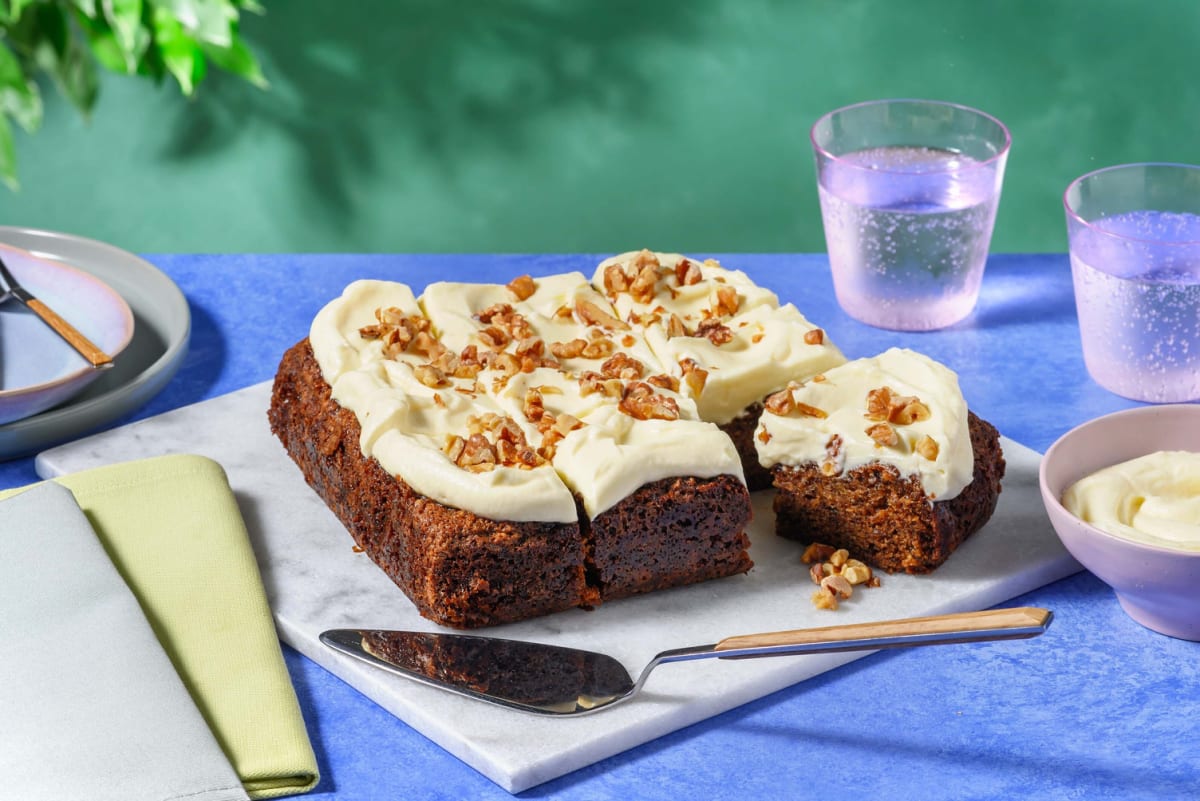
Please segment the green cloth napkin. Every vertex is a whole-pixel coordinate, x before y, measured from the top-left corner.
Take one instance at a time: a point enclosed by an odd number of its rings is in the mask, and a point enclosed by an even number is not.
[[[120,574],[132,590],[152,628],[251,798],[270,798],[306,792],[318,784],[318,768],[282,654],[256,562],[241,515],[222,467],[202,456],[173,455],[102,467],[53,479],[71,490]],[[0,492],[0,498],[22,491]]]

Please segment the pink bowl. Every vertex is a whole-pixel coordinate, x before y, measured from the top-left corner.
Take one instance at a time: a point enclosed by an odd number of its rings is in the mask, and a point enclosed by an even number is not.
[[[1142,407],[1106,415],[1083,424],[1065,433],[1046,452],[1040,464],[1040,491],[1050,520],[1064,546],[1084,567],[1113,588],[1122,607],[1138,623],[1157,632],[1182,639],[1200,641],[1200,552],[1187,552],[1138,543],[1109,534],[1075,517],[1060,503],[1063,492],[1077,480],[1100,469],[1160,450],[1184,450],[1200,452],[1200,404],[1182,404]]]

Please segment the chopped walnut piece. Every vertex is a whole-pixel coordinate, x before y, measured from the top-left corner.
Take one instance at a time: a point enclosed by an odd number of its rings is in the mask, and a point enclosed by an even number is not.
[[[576,298],[575,312],[581,322],[586,325],[596,325],[609,330],[629,330],[629,325],[623,321],[609,314],[594,303],[583,298]]]
[[[652,266],[656,268],[661,266],[656,254],[648,249],[643,249],[636,254],[631,262],[631,266],[636,270],[640,270],[646,266]]]
[[[886,423],[879,423],[865,429],[865,433],[880,447],[896,447],[899,443],[899,438],[894,428]]]
[[[646,381],[656,387],[669,390],[673,392],[678,392],[680,388],[680,380],[672,376],[665,374],[658,374],[647,377]]]
[[[795,403],[791,388],[790,387],[770,395],[764,400],[764,408],[772,414],[779,416],[789,416],[795,409]]]
[[[931,461],[935,461],[939,453],[939,447],[937,442],[928,435],[924,435],[921,440],[916,443],[915,450],[922,456]]]
[[[657,260],[652,264],[648,263],[640,267],[629,286],[629,293],[638,303],[649,303],[655,296],[659,274]]]
[[[693,359],[685,358],[679,361],[683,376],[683,382],[689,389],[692,397],[699,398],[703,391],[707,381],[708,371],[702,368]]]
[[[623,268],[617,264],[611,264],[605,268],[603,275],[603,282],[606,292],[611,296],[628,291],[629,287],[628,278]]]
[[[623,382],[619,379],[606,377],[596,371],[587,371],[580,376],[579,381],[582,397],[597,393],[607,397],[622,398],[624,391]]]
[[[806,344],[815,345],[820,345],[824,343],[825,336],[823,330],[819,328],[815,328],[805,333],[803,339]]]
[[[496,351],[502,350],[511,340],[507,333],[497,326],[489,326],[478,332],[477,336],[485,346],[491,350]]]
[[[905,397],[903,405],[894,405],[889,420],[893,423],[899,425],[908,425],[914,422],[929,420],[931,413],[928,406],[915,397]]]
[[[682,337],[691,336],[691,334],[681,318],[673,312],[668,319],[667,328],[667,334],[668,338]]]
[[[727,343],[735,339],[732,330],[715,318],[710,318],[700,322],[697,330],[696,335],[705,337],[714,345],[719,346]]]
[[[772,438],[770,433],[764,427],[757,435],[757,439],[761,442],[765,444],[769,442]]]
[[[447,441],[443,451],[450,461],[457,463],[465,447],[465,441],[462,437],[455,435],[447,435]]]
[[[642,378],[645,370],[644,365],[638,360],[623,352],[617,352],[602,364],[600,370],[601,374],[607,377],[631,380]]]
[[[843,576],[839,574],[826,576],[820,581],[820,586],[836,595],[838,599],[847,599],[851,597],[853,593],[853,588],[850,582]]]
[[[796,402],[795,407],[796,411],[801,415],[821,419],[827,418],[828,414],[822,409],[800,402]]]
[[[679,420],[679,410],[677,402],[672,398],[656,393],[653,386],[645,382],[635,381],[625,386],[619,406],[619,410],[638,420],[658,419],[663,420]]]
[[[430,364],[416,365],[413,369],[414,375],[420,383],[427,387],[434,388],[442,388],[451,385],[445,374],[436,367]]]
[[[931,415],[929,407],[915,396],[898,395],[887,386],[869,391],[867,395],[867,408],[866,419],[879,422],[888,422],[898,425],[908,425],[912,423],[929,419]]]
[[[532,296],[536,290],[536,286],[534,281],[530,275],[526,274],[513,279],[506,287],[515,295],[518,300],[523,301]]]
[[[823,587],[812,594],[812,602],[816,608],[834,611],[838,609],[838,602],[836,594],[832,591]]]
[[[867,583],[873,576],[871,568],[858,560],[851,559],[846,562],[841,571],[841,575],[852,585],[859,585]]]
[[[752,335],[751,339],[752,343],[756,344],[762,341],[765,336],[765,333],[760,331]]]
[[[580,354],[585,358],[593,359],[604,358],[612,354],[614,350],[614,344],[611,339],[603,338],[596,338],[586,344]]]
[[[682,258],[676,265],[675,272],[676,281],[678,286],[694,285],[702,280],[702,273],[698,265],[686,258]]]
[[[541,391],[537,388],[531,388],[526,391],[523,406],[523,411],[526,417],[531,421],[535,423],[542,419],[545,414],[544,401]]]
[[[810,543],[800,558],[804,564],[827,561],[835,551],[835,547],[822,543]]]
[[[715,313],[719,316],[731,316],[737,313],[740,304],[737,292],[735,288],[727,285],[716,286],[716,303],[714,309]]]
[[[561,342],[551,343],[550,348],[552,354],[559,358],[575,358],[581,355],[588,342],[582,339],[575,339],[568,342]]]

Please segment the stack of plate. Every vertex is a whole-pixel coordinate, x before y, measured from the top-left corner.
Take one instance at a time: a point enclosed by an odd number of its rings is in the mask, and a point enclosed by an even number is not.
[[[14,298],[0,304],[0,459],[16,458],[76,438],[132,412],[160,391],[176,372],[186,352],[191,322],[187,302],[178,287],[157,268],[128,252],[100,242],[64,234],[23,228],[0,227],[0,257],[23,287],[47,305],[115,359],[112,368],[96,371],[50,328]]]

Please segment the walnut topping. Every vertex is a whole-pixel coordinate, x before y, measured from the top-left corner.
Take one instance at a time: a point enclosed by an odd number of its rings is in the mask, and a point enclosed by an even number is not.
[[[629,288],[628,279],[622,267],[617,264],[611,264],[605,268],[603,275],[603,283],[606,291],[610,297],[623,292],[627,292]]]
[[[421,335],[420,344],[423,349],[428,350],[431,342],[436,343],[428,333],[431,326],[430,321],[422,317],[405,315],[403,311],[395,307],[376,308],[375,315],[378,324],[365,326],[359,329],[359,335],[366,340],[381,340],[385,357],[392,358],[409,351]]]
[[[695,360],[687,358],[678,361],[683,374],[683,382],[688,388],[692,397],[699,398],[703,391],[707,381],[708,371],[700,367]]]
[[[581,390],[581,395],[585,397],[594,393],[598,393],[606,397],[622,398],[624,390],[624,383],[618,378],[611,378],[594,371],[587,371],[580,376],[579,383]]]
[[[681,286],[694,285],[702,280],[702,273],[698,265],[686,258],[682,258],[677,264],[675,268],[675,274],[677,285]]]
[[[757,437],[759,441],[765,444],[769,442],[772,437],[765,427],[758,432]]]
[[[821,409],[795,400],[792,392],[801,386],[795,382],[790,382],[786,388],[767,397],[764,401],[764,408],[771,413],[780,416],[791,416],[798,415],[823,419],[828,417],[827,413]]]
[[[526,417],[532,422],[538,422],[545,416],[544,399],[541,390],[535,387],[527,390],[524,398],[523,411]]]
[[[667,334],[668,338],[684,337],[691,336],[691,333],[680,317],[673,312],[668,319],[667,328]]]
[[[588,342],[582,339],[575,339],[568,342],[561,342],[551,343],[550,348],[552,354],[559,358],[575,358],[581,355]]]
[[[631,380],[642,378],[645,370],[644,365],[638,360],[623,352],[617,352],[602,364],[600,370],[601,374],[607,377]]]
[[[652,301],[655,295],[659,276],[657,259],[650,263],[646,263],[639,268],[629,285],[629,293],[634,300],[640,303],[648,303]]]
[[[737,313],[740,304],[737,292],[735,288],[727,285],[716,286],[716,303],[713,310],[718,316],[731,316]]]
[[[506,287],[515,295],[518,300],[523,301],[533,295],[536,290],[535,282],[530,275],[526,274],[513,279]]]
[[[547,461],[551,461],[555,456],[558,443],[572,431],[582,427],[585,424],[566,412],[556,416],[546,413],[537,423],[538,430],[543,436],[542,443],[537,450],[538,455]]]
[[[414,366],[413,371],[414,375],[420,383],[427,387],[434,388],[443,388],[451,385],[445,374],[431,363]]]
[[[679,392],[680,386],[680,380],[672,376],[665,374],[659,374],[647,377],[646,381],[654,386],[674,392]]]
[[[727,343],[733,340],[734,336],[732,330],[722,323],[716,318],[710,318],[701,321],[698,326],[696,335],[706,337],[714,345],[719,346]]]
[[[594,359],[605,358],[614,352],[614,344],[611,339],[603,338],[596,338],[586,344],[580,354],[585,358]]]
[[[771,413],[778,416],[788,416],[795,410],[795,402],[792,393],[793,384],[789,384],[788,388],[772,394],[767,397],[764,401],[764,408]]]
[[[646,382],[634,381],[625,386],[619,406],[619,410],[638,420],[658,419],[663,420],[679,420],[679,410],[677,402],[672,398],[656,393],[653,386]]]
[[[502,350],[511,340],[506,332],[496,326],[489,326],[478,332],[478,337],[486,347],[494,351]]]
[[[810,565],[809,576],[820,588],[811,598],[817,608],[837,610],[839,601],[851,598],[855,586],[877,587],[881,584],[869,566],[857,559],[851,558],[847,549],[837,549],[824,543],[813,543],[808,546],[801,558],[802,563]]]
[[[752,335],[751,339],[752,343],[756,344],[760,342],[765,336],[765,332],[759,331]]]
[[[931,461],[935,461],[939,453],[939,447],[937,442],[928,435],[924,435],[921,440],[916,443],[915,450],[922,456]]]
[[[878,447],[896,447],[899,443],[899,438],[894,428],[886,423],[878,423],[865,429],[865,433],[875,442]]]
[[[450,435],[443,450],[447,457],[458,466],[471,472],[488,472],[498,466],[513,467],[526,470],[535,468],[544,463],[545,459],[530,447],[523,432],[511,418],[491,413],[470,417],[467,422],[468,437]]]
[[[866,402],[867,406],[866,419],[878,422],[886,422],[898,425],[907,425],[920,421],[928,420],[931,415],[930,408],[916,397],[899,395],[887,386],[868,391]]]
[[[629,330],[629,325],[623,321],[609,314],[594,303],[583,298],[576,298],[575,312],[579,320],[586,325],[595,325],[610,330]]]
[[[822,474],[831,477],[840,474],[844,468],[844,458],[841,450],[843,443],[842,436],[835,434],[830,437],[825,446],[826,459],[821,464],[821,470]]]
[[[823,330],[819,328],[815,328],[805,333],[803,339],[806,344],[815,345],[819,345],[823,344],[825,338]]]

